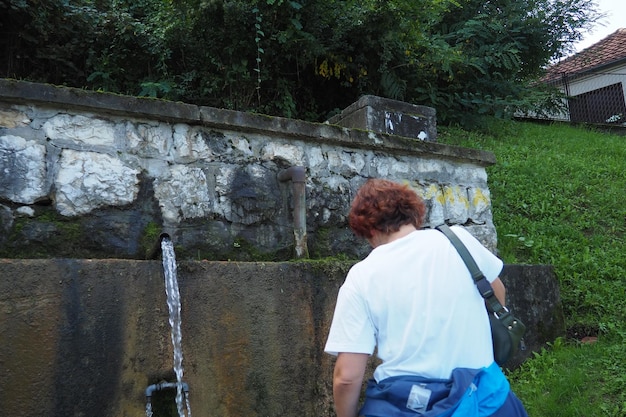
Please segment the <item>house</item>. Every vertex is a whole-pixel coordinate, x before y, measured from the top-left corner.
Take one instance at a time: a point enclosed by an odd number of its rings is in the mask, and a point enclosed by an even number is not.
[[[576,122],[612,124],[626,125],[626,28],[621,28],[595,44],[549,67],[542,81],[556,87],[568,96],[567,105],[569,112],[553,116],[554,119]]]

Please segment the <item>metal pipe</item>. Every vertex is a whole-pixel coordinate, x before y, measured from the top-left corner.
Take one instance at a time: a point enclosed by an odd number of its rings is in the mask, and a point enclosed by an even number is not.
[[[293,212],[294,222],[295,252],[297,258],[309,258],[307,243],[306,220],[306,171],[304,167],[300,166],[293,166],[279,172],[278,179],[281,183],[291,180],[292,184],[292,189],[294,201],[294,208]]]
[[[168,233],[161,233],[158,238],[156,242],[153,245],[146,253],[146,260],[154,260],[158,259],[161,254],[161,244],[164,239],[171,239]]]
[[[156,391],[160,391],[164,389],[171,389],[179,387],[177,382],[160,382],[162,383],[153,384],[148,386],[145,391],[145,397],[152,397],[152,394]],[[189,387],[187,383],[181,381],[181,387],[183,392],[188,393],[189,391]]]

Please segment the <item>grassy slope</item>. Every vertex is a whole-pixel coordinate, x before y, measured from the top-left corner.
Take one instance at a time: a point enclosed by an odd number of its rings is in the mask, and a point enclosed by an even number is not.
[[[498,234],[499,255],[508,263],[552,264],[561,283],[561,294],[570,336],[600,336],[596,345],[585,345],[573,339],[555,341],[551,348],[537,355],[511,376],[513,388],[526,405],[531,417],[570,416],[626,416],[626,264],[624,241],[626,234],[626,203],[623,198],[626,185],[626,138],[565,125],[545,125],[513,121],[495,122],[481,133],[468,132],[452,128],[439,128],[439,142],[482,149],[495,153],[498,163],[488,169],[494,221]]]

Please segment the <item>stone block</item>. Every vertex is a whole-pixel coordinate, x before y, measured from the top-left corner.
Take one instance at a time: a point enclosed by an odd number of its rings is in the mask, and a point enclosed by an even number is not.
[[[148,385],[172,378],[173,357],[162,264],[158,261],[68,259],[4,260],[0,261],[0,276],[13,278],[0,281],[0,355],[0,398],[3,414],[26,417],[73,415],[118,417],[145,415],[145,390]],[[267,416],[332,417],[332,375],[334,359],[323,352],[339,289],[352,263],[228,262],[179,261],[177,271],[182,307],[182,341],[184,380],[189,384],[191,409],[196,416]],[[558,282],[548,266],[506,265],[502,277],[508,289],[509,306],[528,326],[526,341],[528,350],[514,359],[508,366],[516,365],[562,333]],[[378,361],[372,356],[367,378]]]
[[[332,118],[327,122],[349,128],[354,128],[374,131],[374,132],[390,134],[408,137],[430,142],[436,142],[437,133],[436,126],[436,110],[431,107],[416,105],[366,94],[357,101]]]
[[[538,352],[559,337],[565,336],[565,328],[564,315],[560,299],[560,287],[552,266],[548,265],[505,265],[501,274],[501,278],[507,290],[507,306],[527,327],[524,339],[526,350],[518,352],[505,366],[511,369],[520,365],[523,361],[532,356],[532,352]]]
[[[46,198],[48,191],[46,179],[47,172],[46,165],[46,151],[45,146],[18,136],[6,135],[0,137],[0,178],[0,199],[6,199],[22,204],[31,204]]]

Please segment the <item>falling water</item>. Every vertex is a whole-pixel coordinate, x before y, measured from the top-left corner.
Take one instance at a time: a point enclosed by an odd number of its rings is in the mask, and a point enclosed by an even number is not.
[[[168,237],[164,237],[161,241],[162,259],[164,271],[167,300],[169,311],[169,322],[171,326],[171,337],[173,346],[174,358],[174,370],[177,380],[177,388],[176,401],[179,417],[185,417],[183,397],[183,365],[181,322],[181,307],[179,289],[177,279],[177,272],[175,254],[172,241]],[[191,411],[189,407],[189,401],[187,396],[186,400],[187,412],[187,416],[191,417]]]

